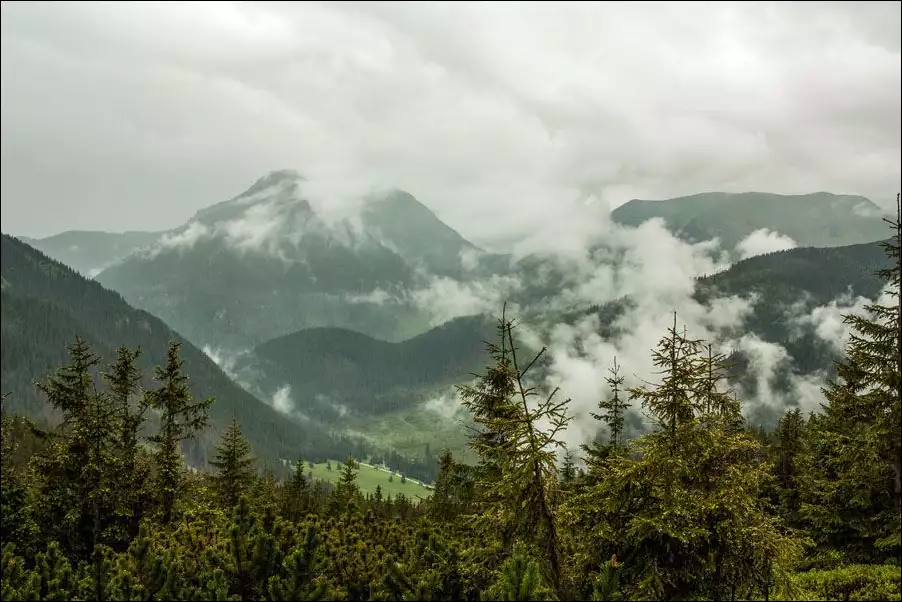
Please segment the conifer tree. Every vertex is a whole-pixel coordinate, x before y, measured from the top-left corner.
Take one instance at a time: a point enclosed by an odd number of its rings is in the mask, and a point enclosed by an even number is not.
[[[575,470],[573,454],[568,448],[565,453],[561,470],[561,482],[566,485],[572,483],[575,477]]]
[[[332,514],[349,513],[360,509],[360,501],[362,497],[357,481],[357,472],[360,466],[352,456],[348,456],[347,460],[343,463],[338,482],[332,492],[330,502],[330,509]]]
[[[671,438],[675,441],[678,427],[694,420],[697,408],[697,400],[694,395],[698,379],[698,362],[702,341],[688,338],[685,333],[677,330],[677,318],[674,312],[673,325],[652,352],[653,364],[660,368],[663,379],[659,385],[648,386],[644,385],[630,389],[630,399],[642,399],[643,406],[656,422],[659,428],[669,431]]]
[[[136,362],[141,353],[139,349],[131,350],[124,347],[118,349],[116,359],[102,375],[108,384],[110,398],[113,410],[117,415],[119,431],[114,449],[120,463],[116,473],[115,493],[120,499],[117,504],[116,512],[123,531],[121,537],[127,541],[137,535],[138,527],[146,505],[147,495],[146,483],[149,475],[149,466],[139,460],[139,433],[145,421],[145,415],[148,405],[148,399],[140,393],[140,384],[142,376]]]
[[[299,459],[296,463],[292,478],[288,485],[283,490],[283,497],[282,510],[284,515],[291,521],[296,522],[300,521],[309,509],[310,493],[308,479],[304,472],[304,463]]]
[[[802,451],[805,432],[805,420],[799,408],[794,408],[785,412],[777,423],[775,430],[777,455],[775,465],[775,473],[779,490],[779,499],[783,514],[793,525],[797,522],[800,505],[798,477],[799,468],[798,463],[798,458]]]
[[[605,423],[609,432],[609,440],[607,444],[597,441],[580,446],[586,454],[585,458],[589,475],[596,473],[599,465],[604,462],[605,458],[613,452],[619,452],[623,451],[624,439],[623,431],[625,420],[625,412],[632,405],[624,398],[623,384],[626,378],[620,374],[620,367],[615,357],[612,368],[608,368],[610,375],[604,378],[611,391],[610,399],[603,399],[598,402],[598,406],[602,413],[590,413],[593,418]]]
[[[807,430],[804,474],[802,478],[803,500],[801,513],[820,543],[833,548],[843,548],[860,560],[877,561],[889,557],[898,557],[902,548],[902,505],[900,425],[900,381],[900,322],[899,287],[900,263],[899,216],[890,223],[895,235],[884,245],[890,266],[876,273],[887,282],[883,291],[895,301],[891,306],[873,302],[865,307],[867,316],[847,315],[844,320],[852,329],[843,360],[836,362],[837,379],[824,389],[826,401],[821,415],[812,417]]]
[[[689,339],[673,325],[652,355],[664,371],[663,382],[657,387],[640,386],[632,390],[659,429],[635,440],[626,454],[612,454],[601,463],[597,480],[567,502],[561,513],[580,536],[571,542],[575,561],[587,575],[605,570],[598,553],[615,553],[626,560],[619,571],[630,586],[623,594],[632,599],[729,599],[769,594],[769,584],[764,592],[761,583],[787,582],[787,572],[802,550],[798,542],[785,534],[779,520],[769,513],[761,494],[770,481],[769,468],[757,461],[761,445],[748,434],[733,427],[733,420],[712,419],[708,399],[721,399],[716,380],[721,372],[710,370],[697,352],[702,342]],[[585,593],[595,585],[584,581],[579,589]],[[713,374],[714,382],[703,382]]]
[[[182,371],[183,362],[180,357],[180,342],[172,341],[169,346],[166,365],[157,367],[155,371],[155,379],[161,383],[158,389],[150,391],[150,405],[161,413],[159,432],[149,439],[159,447],[156,454],[158,486],[161,502],[161,519],[165,524],[172,520],[173,507],[180,490],[183,478],[180,448],[182,441],[192,437],[207,425],[207,410],[214,401],[210,398],[194,403],[189,390],[188,378]]]
[[[565,446],[557,437],[571,419],[565,414],[569,400],[556,401],[557,388],[533,406],[529,401],[538,395],[536,388],[526,384],[525,379],[530,369],[542,358],[547,349],[541,350],[521,369],[513,335],[514,323],[507,320],[504,307],[497,329],[500,340],[498,344],[488,344],[488,350],[494,362],[479,379],[476,387],[462,385],[458,389],[466,407],[471,410],[475,422],[484,428],[471,436],[471,446],[480,457],[477,498],[482,500],[481,512],[475,517],[480,528],[496,532],[501,529],[503,547],[507,547],[511,537],[518,537],[528,545],[536,544],[543,552],[544,569],[551,586],[561,594],[563,586],[560,539],[553,507],[557,481],[556,450]],[[539,427],[540,423],[548,423],[548,427]],[[486,480],[493,475],[494,481]]]
[[[616,448],[623,444],[624,414],[630,406],[627,400],[622,399],[622,390],[625,377],[619,374],[620,368],[615,357],[613,361],[613,366],[609,369],[610,375],[604,379],[612,391],[609,399],[603,399],[598,402],[598,408],[604,412],[600,414],[592,413],[593,418],[603,421],[607,425],[610,435],[610,444]]]
[[[47,396],[49,402],[62,413],[63,420],[58,432],[60,437],[50,448],[50,455],[40,460],[37,466],[46,475],[40,494],[47,514],[39,517],[38,522],[45,530],[62,531],[60,540],[68,552],[84,557],[95,552],[100,543],[112,512],[110,497],[115,460],[112,450],[112,435],[118,431],[115,412],[108,395],[96,392],[93,375],[100,360],[80,337],[76,337],[75,343],[69,348],[70,364],[60,369],[44,383],[37,383],[37,387]],[[75,512],[69,506],[74,499],[76,505]]]
[[[236,418],[233,418],[216,449],[215,458],[210,463],[216,470],[214,482],[221,501],[225,508],[231,508],[236,505],[240,496],[246,493],[253,482],[255,474],[253,466],[256,460],[251,454],[251,446],[242,433]]]

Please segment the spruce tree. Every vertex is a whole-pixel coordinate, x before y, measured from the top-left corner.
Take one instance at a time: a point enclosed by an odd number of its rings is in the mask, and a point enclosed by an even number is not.
[[[214,477],[214,483],[223,506],[230,509],[236,505],[241,495],[246,494],[254,480],[255,473],[253,466],[256,460],[251,454],[251,445],[243,435],[236,418],[233,419],[216,448],[215,457],[210,463],[216,470]]]
[[[614,357],[613,365],[609,370],[610,375],[604,378],[611,392],[610,398],[599,400],[598,407],[603,413],[590,413],[594,419],[604,422],[608,429],[609,435],[609,440],[607,444],[597,441],[580,446],[586,454],[585,458],[589,474],[592,475],[597,471],[597,467],[613,452],[621,452],[624,445],[624,437],[623,433],[625,421],[624,415],[631,404],[624,397],[623,385],[626,378],[620,374],[620,366]]]
[[[615,357],[613,361],[613,366],[609,369],[610,375],[604,379],[612,391],[609,399],[603,399],[598,402],[599,409],[604,411],[600,414],[592,413],[593,418],[603,421],[607,425],[610,435],[610,442],[615,448],[623,444],[624,415],[630,404],[622,398],[623,385],[625,377],[619,374],[620,368]]]
[[[655,366],[659,368],[664,380],[658,385],[643,385],[629,389],[631,399],[641,399],[643,406],[661,429],[667,430],[675,442],[678,427],[695,419],[698,401],[694,395],[699,377],[698,364],[702,341],[688,338],[686,334],[677,330],[677,318],[674,312],[673,325],[652,352],[652,358]]]
[[[44,473],[45,479],[41,486],[42,508],[48,512],[38,518],[38,524],[46,530],[57,533],[66,551],[82,557],[93,554],[101,543],[112,512],[110,492],[114,485],[113,478],[116,469],[112,437],[118,430],[117,415],[108,395],[95,391],[94,376],[99,359],[79,336],[69,349],[70,364],[58,370],[44,383],[37,383],[37,387],[47,396],[49,402],[62,413],[62,422],[57,432],[58,438],[49,448],[50,454],[38,460],[36,467]],[[69,507],[74,500],[75,508]]]
[[[879,561],[902,554],[902,505],[900,425],[900,317],[899,292],[900,258],[899,221],[890,223],[895,235],[883,245],[890,265],[876,274],[887,282],[884,291],[897,300],[891,305],[872,303],[865,307],[867,316],[847,315],[844,320],[852,329],[843,360],[836,362],[837,379],[824,389],[826,401],[821,415],[811,417],[807,431],[804,475],[802,479],[803,499],[801,513],[820,544],[844,551],[854,558],[866,561]]]
[[[296,464],[291,480],[287,486],[283,488],[283,501],[282,506],[284,515],[290,520],[294,522],[300,521],[305,515],[309,508],[310,496],[308,479],[304,472],[304,463],[299,459]]]
[[[673,325],[652,355],[664,369],[663,381],[658,387],[642,386],[631,391],[639,399],[658,429],[633,441],[626,454],[611,454],[599,466],[596,480],[565,503],[562,514],[576,535],[570,543],[582,575],[600,575],[605,570],[600,555],[615,553],[624,560],[621,583],[630,584],[624,594],[632,599],[731,599],[770,594],[774,580],[786,585],[789,570],[801,551],[799,543],[786,535],[780,521],[770,513],[762,495],[770,480],[769,467],[758,461],[762,446],[750,435],[734,428],[733,404],[713,413],[707,399],[722,399],[717,380],[722,371],[710,370],[698,352],[703,342],[690,339]],[[584,578],[578,589],[588,595],[598,582]]]
[[[127,541],[137,535],[138,527],[146,505],[147,493],[146,485],[149,474],[149,465],[140,461],[139,433],[146,419],[145,415],[148,407],[148,399],[141,394],[141,373],[135,361],[141,354],[140,349],[131,350],[124,347],[118,349],[116,359],[102,375],[108,384],[112,408],[117,414],[119,431],[115,443],[115,452],[118,458],[119,464],[116,476],[115,493],[119,499],[116,510],[123,538]]]
[[[569,400],[556,401],[557,388],[534,404],[530,400],[538,395],[537,388],[526,383],[528,372],[547,351],[543,348],[522,368],[517,355],[518,350],[513,337],[514,323],[507,320],[504,307],[497,329],[500,342],[487,345],[494,362],[479,379],[477,387],[463,386],[458,388],[465,405],[471,410],[475,422],[484,428],[471,435],[471,446],[480,457],[477,497],[482,503],[480,511],[476,516],[478,527],[494,533],[501,531],[503,548],[507,548],[513,536],[542,550],[544,572],[552,586],[560,595],[563,591],[563,567],[557,523],[553,507],[556,496],[557,479],[556,450],[565,446],[558,436],[571,419],[565,414]]]
[[[172,520],[174,503],[179,493],[183,479],[181,453],[181,442],[192,437],[207,425],[207,410],[214,401],[212,397],[196,403],[192,401],[187,377],[182,371],[183,362],[180,357],[180,342],[172,341],[169,345],[166,365],[157,367],[155,371],[155,379],[161,383],[157,389],[151,390],[149,399],[151,406],[160,412],[160,427],[158,432],[149,439],[159,447],[156,453],[157,477],[161,506],[161,519],[164,524]]]
[[[798,459],[803,450],[806,423],[799,408],[794,408],[785,412],[778,422],[774,433],[777,441],[775,447],[776,451],[775,474],[779,491],[779,501],[783,515],[791,524],[796,524],[798,520],[798,513],[800,506],[800,494],[798,480],[799,467]]]

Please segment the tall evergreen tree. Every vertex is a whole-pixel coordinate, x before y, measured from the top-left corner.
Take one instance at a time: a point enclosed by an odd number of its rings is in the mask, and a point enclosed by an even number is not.
[[[620,374],[620,368],[615,357],[613,363],[605,380],[611,392],[610,398],[600,400],[597,404],[602,413],[590,413],[595,420],[604,422],[608,429],[609,435],[609,440],[606,444],[598,440],[580,446],[586,454],[585,458],[589,474],[594,474],[599,466],[610,453],[622,450],[624,443],[623,431],[625,422],[624,414],[631,405],[624,397],[623,385],[626,378]]]
[[[94,597],[99,600],[104,599],[104,580],[101,550],[105,531],[109,524],[115,503],[111,494],[115,489],[113,475],[117,469],[113,437],[118,430],[117,414],[109,395],[97,392],[94,383],[94,375],[99,359],[79,336],[69,350],[71,363],[58,371],[45,382],[36,384],[53,406],[62,412],[63,418],[59,431],[61,438],[51,449],[53,455],[39,466],[54,478],[48,478],[43,493],[51,515],[41,517],[40,522],[51,529],[65,528],[64,539],[68,551],[83,557],[89,554],[94,557]],[[67,502],[67,498],[78,500],[75,512],[53,505]]]
[[[108,384],[108,391],[113,411],[116,412],[119,430],[114,449],[120,463],[116,475],[115,493],[119,499],[116,510],[122,531],[121,538],[128,541],[137,535],[139,525],[148,498],[146,485],[150,472],[148,464],[140,461],[139,433],[146,419],[145,415],[148,407],[148,399],[141,394],[141,373],[135,361],[141,354],[140,349],[131,350],[124,347],[118,349],[116,359],[102,375]]]
[[[287,518],[293,522],[298,522],[304,517],[309,508],[310,502],[310,485],[308,481],[308,477],[304,474],[304,462],[300,459],[298,459],[290,482],[283,488],[282,495],[282,507],[283,513]]]
[[[758,461],[761,445],[748,434],[731,426],[735,416],[726,420],[699,420],[711,415],[704,401],[718,392],[717,381],[698,387],[710,373],[716,376],[699,357],[701,342],[689,339],[673,325],[652,355],[664,369],[663,383],[657,387],[637,387],[632,390],[658,428],[634,441],[627,454],[611,454],[599,467],[598,479],[566,503],[562,514],[579,535],[571,542],[575,561],[588,576],[604,571],[601,554],[615,552],[624,563],[620,571],[628,585],[625,596],[641,599],[729,599],[762,594],[767,600],[776,579],[786,582],[787,572],[802,549],[796,541],[785,535],[778,519],[769,513],[761,494],[770,480],[769,468]],[[584,580],[579,589],[587,596],[594,586],[592,580]]]
[[[613,366],[609,369],[610,375],[604,379],[612,391],[609,399],[603,399],[598,402],[598,408],[604,412],[600,414],[592,413],[594,419],[604,421],[609,430],[611,444],[616,447],[622,445],[623,441],[624,413],[630,406],[627,400],[622,399],[622,390],[625,377],[619,374],[620,368],[615,357],[613,361]]]
[[[824,389],[825,401],[822,415],[813,417],[807,430],[802,513],[822,545],[843,549],[861,560],[869,561],[901,556],[902,550],[902,505],[900,425],[900,310],[899,301],[900,261],[899,220],[890,223],[895,235],[884,245],[891,266],[876,273],[886,281],[884,294],[897,300],[891,306],[873,302],[865,307],[867,316],[847,315],[844,320],[852,329],[843,360],[836,362],[837,379]]]
[[[694,395],[699,378],[698,363],[702,341],[688,338],[686,334],[677,330],[677,318],[674,312],[673,325],[652,352],[652,358],[655,366],[660,368],[663,379],[660,384],[651,386],[643,385],[630,389],[630,397],[642,399],[643,405],[661,429],[666,429],[675,441],[678,427],[691,421],[695,418],[698,401]]]
[[[150,405],[160,412],[160,430],[149,439],[158,446],[156,457],[158,488],[161,501],[161,519],[165,524],[172,520],[174,503],[179,493],[183,478],[182,474],[181,443],[193,436],[207,425],[207,410],[214,401],[212,397],[196,403],[192,400],[187,377],[182,370],[183,362],[180,357],[180,342],[172,341],[169,346],[166,365],[155,368],[155,379],[162,384],[158,388],[150,391]]]
[[[803,448],[806,423],[799,407],[784,412],[775,429],[776,449],[775,475],[779,489],[779,501],[783,514],[791,524],[797,523],[800,504],[798,477],[799,471],[798,458]]]
[[[251,454],[251,445],[242,433],[236,418],[233,418],[216,449],[215,459],[210,462],[215,469],[214,482],[221,501],[224,507],[231,509],[237,504],[240,496],[247,493],[254,479],[255,472],[253,466],[256,460]]]
[[[507,320],[504,308],[498,326],[499,344],[489,344],[488,349],[494,362],[480,378],[476,387],[462,386],[459,391],[466,407],[471,410],[475,422],[484,428],[471,436],[471,445],[480,457],[480,471],[477,498],[483,501],[477,520],[482,529],[496,533],[501,530],[503,547],[507,549],[511,537],[516,537],[528,545],[535,545],[543,551],[545,573],[553,588],[561,594],[563,586],[563,567],[557,522],[553,508],[557,483],[556,450],[565,446],[557,437],[571,419],[565,414],[569,400],[556,401],[557,388],[534,405],[529,401],[538,395],[536,388],[526,384],[526,376],[547,351],[543,348],[523,368],[518,360],[517,349],[513,335],[514,323]],[[494,482],[485,481],[490,474],[496,477]]]

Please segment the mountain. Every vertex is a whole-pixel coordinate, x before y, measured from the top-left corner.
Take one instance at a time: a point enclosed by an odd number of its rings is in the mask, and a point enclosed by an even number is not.
[[[92,277],[110,265],[139,249],[151,245],[162,237],[162,232],[154,232],[132,231],[117,233],[98,231],[68,231],[48,237],[39,239],[19,237],[23,241],[46,254],[46,255],[67,265],[84,275]]]
[[[309,183],[295,171],[281,170],[266,175],[237,197],[198,211],[186,224],[166,234],[152,247],[136,252],[99,274],[98,281],[122,294],[130,302],[158,315],[198,344],[242,350],[272,338],[310,327],[348,328],[383,340],[398,341],[428,330],[428,321],[415,307],[394,297],[429,276],[456,275],[463,271],[462,253],[479,251],[406,192],[393,191],[361,200],[362,207],[340,207],[311,201],[305,191]]]
[[[182,342],[182,358],[195,398],[213,396],[217,399],[210,411],[212,427],[204,433],[191,453],[193,463],[202,464],[226,424],[236,415],[259,457],[271,462],[281,458],[309,457],[314,458],[340,457],[327,454],[348,454],[348,447],[333,439],[320,427],[314,429],[289,419],[233,383],[211,359],[153,315],[131,307],[119,295],[84,277],[19,240],[3,234],[0,276],[2,323],[0,327],[0,385],[3,393],[10,393],[8,410],[46,418],[54,418],[43,397],[32,385],[33,380],[42,378],[67,361],[66,348],[78,333],[106,363],[113,360],[118,346],[139,347],[143,350],[139,363],[145,376],[145,386],[153,386],[152,367],[164,362],[169,340]]]
[[[265,342],[239,357],[232,368],[238,379],[265,398],[276,397],[285,386],[295,402],[294,409],[307,416],[332,423],[348,413],[360,416],[369,416],[405,409],[425,400],[436,391],[466,381],[488,361],[484,341],[491,337],[493,324],[489,318],[475,316],[455,319],[418,336],[402,342],[387,342],[345,329],[335,328],[306,329]]]
[[[664,219],[669,229],[682,238],[693,242],[719,237],[723,248],[731,250],[743,239],[756,230],[768,229],[790,237],[800,246],[841,246],[880,240],[886,236],[886,224],[881,220],[882,210],[871,201],[861,196],[839,195],[823,192],[804,195],[783,195],[755,192],[735,194],[731,193],[711,192],[661,201],[632,200],[612,211],[612,220],[623,225],[636,226],[652,218],[659,217]]]

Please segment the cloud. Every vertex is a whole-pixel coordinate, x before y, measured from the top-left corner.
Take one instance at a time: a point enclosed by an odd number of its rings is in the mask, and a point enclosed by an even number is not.
[[[261,174],[287,165],[314,181],[330,182],[336,197],[387,186],[408,190],[473,242],[502,250],[533,234],[535,246],[579,248],[567,235],[592,229],[588,199],[603,211],[634,197],[664,198],[710,190],[798,193],[825,190],[863,194],[884,202],[900,181],[900,12],[899,3],[554,3],[504,4],[466,3],[90,3],[4,3],[2,7],[2,222],[6,228],[35,236],[66,229],[167,229],[184,222],[196,209],[228,197]]]
[[[766,228],[762,228],[752,232],[737,244],[736,250],[739,255],[740,259],[746,259],[758,255],[787,250],[795,248],[797,244],[792,238],[775,231],[770,230]]]
[[[431,317],[432,326],[435,326],[457,317],[471,315],[497,313],[504,303],[518,292],[523,285],[515,275],[494,275],[486,279],[462,282],[448,277],[433,277],[427,286],[413,290],[409,296],[413,304]],[[517,309],[512,305],[512,310]]]
[[[271,404],[273,408],[282,413],[290,415],[294,413],[294,403],[291,397],[291,387],[286,384],[280,388],[273,394]]]
[[[455,388],[452,387],[441,394],[433,397],[423,402],[422,406],[424,410],[431,412],[446,420],[451,420],[466,414],[464,408],[459,399]]]
[[[137,251],[140,253],[144,253],[151,257],[153,257],[165,250],[182,250],[192,248],[198,241],[211,235],[210,229],[205,225],[194,220],[184,227],[169,233],[164,234],[160,239],[145,249]]]
[[[808,314],[802,315],[795,318],[794,323],[798,329],[811,328],[818,337],[829,344],[834,351],[841,353],[848,342],[851,332],[851,326],[843,321],[846,315],[866,316],[865,307],[874,302],[862,296],[853,296],[851,290],[844,294],[824,305],[813,307]]]

